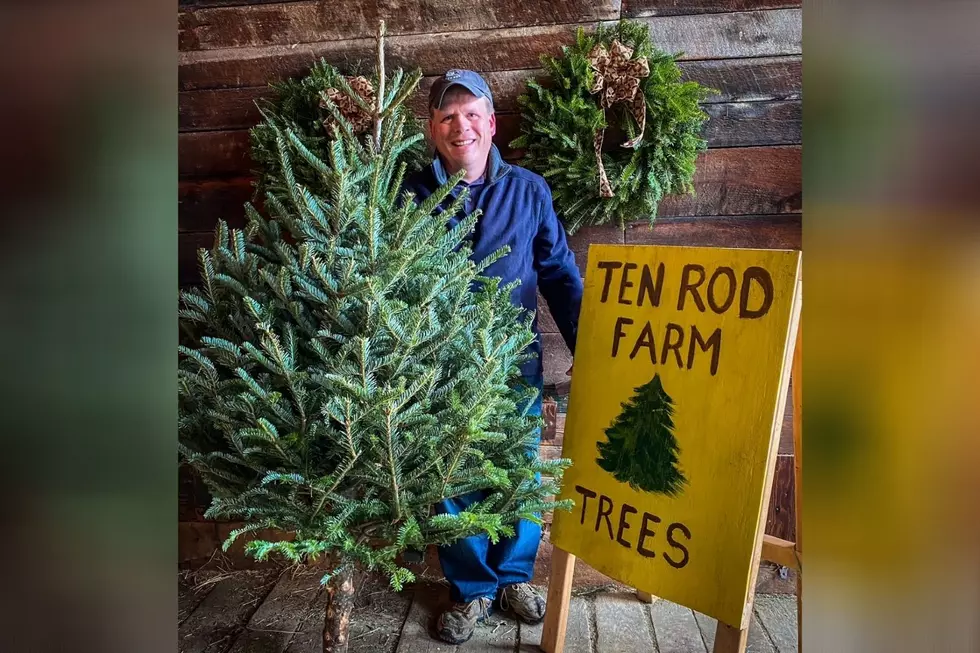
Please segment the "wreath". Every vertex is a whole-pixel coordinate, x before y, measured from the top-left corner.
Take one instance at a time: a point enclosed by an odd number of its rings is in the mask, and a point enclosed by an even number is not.
[[[585,226],[615,223],[623,229],[628,222],[647,218],[652,225],[661,199],[669,193],[692,193],[696,156],[708,146],[700,134],[707,117],[699,103],[715,91],[692,81],[682,82],[676,57],[659,52],[650,42],[647,25],[622,20],[614,26],[601,26],[590,35],[579,27],[575,44],[563,47],[560,59],[544,55],[541,60],[548,78],[544,83],[528,79],[526,92],[517,99],[522,112],[521,135],[509,145],[525,152],[520,164],[546,178],[552,190],[555,208],[570,235]]]
[[[259,101],[258,107],[264,121],[250,130],[251,156],[257,168],[256,198],[275,187],[283,177],[279,151],[276,141],[278,132],[290,130],[300,138],[304,145],[324,161],[330,161],[329,149],[337,140],[335,130],[345,131],[359,140],[370,138],[376,97],[377,75],[358,75],[356,63],[348,76],[322,59],[314,64],[306,75],[272,83],[273,97]],[[405,161],[409,172],[419,169],[429,161],[422,126],[406,103],[400,103],[390,118],[403,121],[405,138],[416,135],[423,136],[400,155],[400,160]],[[292,162],[296,181],[316,191],[322,183],[322,175],[301,157]],[[406,74],[398,69],[388,81],[386,88],[410,91],[421,76],[421,70],[409,73],[405,85],[401,83]]]

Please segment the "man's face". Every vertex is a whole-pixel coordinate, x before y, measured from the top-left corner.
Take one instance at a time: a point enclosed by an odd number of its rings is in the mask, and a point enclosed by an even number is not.
[[[443,159],[449,174],[453,174],[461,169],[467,169],[466,181],[474,181],[482,175],[486,167],[493,136],[496,132],[495,114],[490,110],[485,99],[466,94],[461,94],[444,102],[441,109],[433,109],[430,121],[430,133],[433,144]]]

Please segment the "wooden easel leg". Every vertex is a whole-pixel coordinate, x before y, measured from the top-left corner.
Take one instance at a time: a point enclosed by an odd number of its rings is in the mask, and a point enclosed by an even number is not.
[[[797,572],[797,598],[798,638],[798,652],[802,653],[803,649],[803,622],[802,599],[803,585],[802,572]]]
[[[719,621],[717,625],[713,653],[744,653],[746,649],[749,629],[740,630]]]
[[[802,555],[803,541],[802,528],[803,524],[802,513],[803,509],[802,494],[802,469],[803,447],[802,436],[803,414],[803,395],[802,391],[803,375],[802,340],[803,327],[801,318],[795,347],[792,373],[793,383],[793,397],[794,473],[795,519],[795,546],[797,559],[800,563],[797,572],[798,643],[798,650],[802,653],[803,649],[803,622],[802,599],[803,588],[802,569]]]
[[[547,598],[547,605],[541,640],[541,648],[546,653],[562,653],[564,647],[575,562],[575,556],[555,546],[552,555],[552,566]]]
[[[637,597],[641,602],[645,603],[650,604],[654,603],[657,599],[657,597],[642,591],[638,590],[636,592]]]

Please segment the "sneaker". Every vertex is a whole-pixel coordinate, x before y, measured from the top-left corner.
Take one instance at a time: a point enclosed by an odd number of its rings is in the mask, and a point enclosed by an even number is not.
[[[519,583],[503,587],[500,596],[501,609],[513,611],[518,618],[528,624],[536,624],[541,622],[544,616],[546,605],[544,598],[529,583]]]
[[[451,644],[462,644],[470,639],[477,624],[488,618],[492,599],[486,598],[479,598],[466,603],[457,603],[439,616],[436,627],[439,638]]]

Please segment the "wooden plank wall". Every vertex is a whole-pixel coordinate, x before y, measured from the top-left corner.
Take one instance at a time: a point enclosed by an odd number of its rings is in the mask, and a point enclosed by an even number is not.
[[[540,74],[540,54],[559,54],[561,46],[572,41],[577,27],[593,28],[601,22],[629,18],[647,23],[655,43],[664,51],[680,54],[684,76],[721,91],[703,104],[711,118],[704,133],[710,148],[700,158],[695,179],[696,195],[666,199],[652,231],[646,223],[585,229],[569,239],[582,266],[590,243],[650,243],[798,249],[802,247],[802,3],[778,0],[476,0],[394,0],[336,2],[332,0],[179,0],[179,282],[184,285],[197,279],[195,250],[210,245],[216,219],[223,218],[233,225],[244,224],[242,204],[251,196],[248,129],[258,121],[254,100],[268,95],[270,81],[302,74],[319,57],[340,66],[372,61],[377,19],[386,19],[388,67],[422,68],[425,77],[412,106],[424,115],[426,92],[434,77],[455,66],[481,71],[493,89],[498,111],[497,144],[510,161],[517,156],[506,144],[518,134],[517,100],[526,79]],[[570,358],[553,321],[546,313],[542,317],[547,385],[562,388]],[[793,530],[792,488],[778,475],[769,530],[786,538]],[[199,496],[199,489],[182,493],[182,519],[199,514],[201,507],[185,497]],[[792,469],[792,450],[781,446],[780,470]]]

